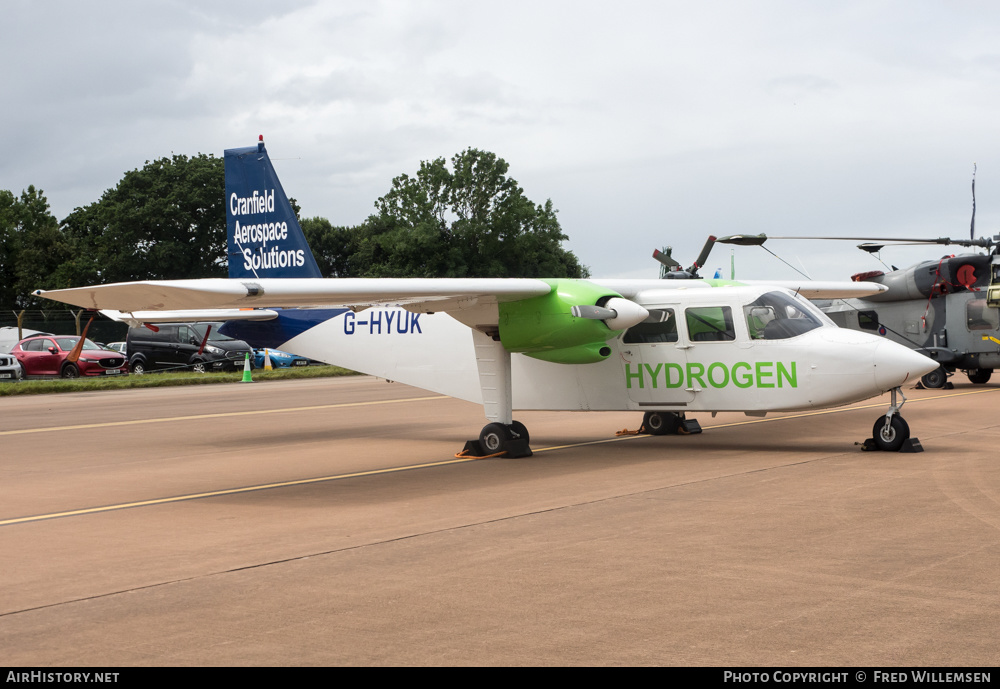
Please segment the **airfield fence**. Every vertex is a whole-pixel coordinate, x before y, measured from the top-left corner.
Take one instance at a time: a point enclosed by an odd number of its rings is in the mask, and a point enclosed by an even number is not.
[[[42,310],[31,310],[24,312],[21,325],[24,330],[40,331],[57,335],[78,335],[75,311],[64,309]],[[128,328],[127,324],[111,320],[99,315],[90,326],[87,337],[93,341],[104,343],[119,341],[124,341]],[[17,313],[10,311],[0,314],[0,327],[8,327],[16,329],[18,325]],[[79,323],[80,331],[86,326],[88,317],[81,317]]]

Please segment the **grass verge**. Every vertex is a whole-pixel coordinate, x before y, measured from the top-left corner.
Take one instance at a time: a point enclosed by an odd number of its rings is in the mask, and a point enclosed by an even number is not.
[[[4,396],[77,392],[172,386],[237,383],[242,380],[243,372],[210,372],[199,374],[188,371],[175,372],[162,372],[114,377],[79,378],[70,380],[54,378],[50,379],[0,383],[0,397]],[[292,369],[275,369],[271,371],[254,370],[252,375],[254,383],[281,380],[356,375],[354,371],[331,365],[301,367]]]

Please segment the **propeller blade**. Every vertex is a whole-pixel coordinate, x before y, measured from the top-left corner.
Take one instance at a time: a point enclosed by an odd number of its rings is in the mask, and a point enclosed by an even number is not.
[[[616,311],[606,308],[588,305],[579,305],[571,307],[571,313],[574,317],[596,320],[614,319],[617,315]]]

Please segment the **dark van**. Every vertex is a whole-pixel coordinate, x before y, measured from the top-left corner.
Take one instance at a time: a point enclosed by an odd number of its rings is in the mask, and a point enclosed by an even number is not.
[[[146,326],[130,328],[126,338],[126,352],[131,372],[138,374],[157,369],[179,369],[188,368],[200,372],[211,370],[238,370],[243,368],[246,355],[250,354],[251,365],[253,365],[253,352],[246,342],[228,337],[218,332],[219,323],[167,323],[154,325],[156,331]]]

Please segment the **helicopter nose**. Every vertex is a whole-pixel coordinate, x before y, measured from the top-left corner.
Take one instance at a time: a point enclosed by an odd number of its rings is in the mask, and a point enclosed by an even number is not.
[[[932,371],[939,367],[939,363],[906,347],[890,341],[882,341],[877,346],[874,354],[875,378],[876,384],[885,392],[908,382],[913,382],[923,375]]]

